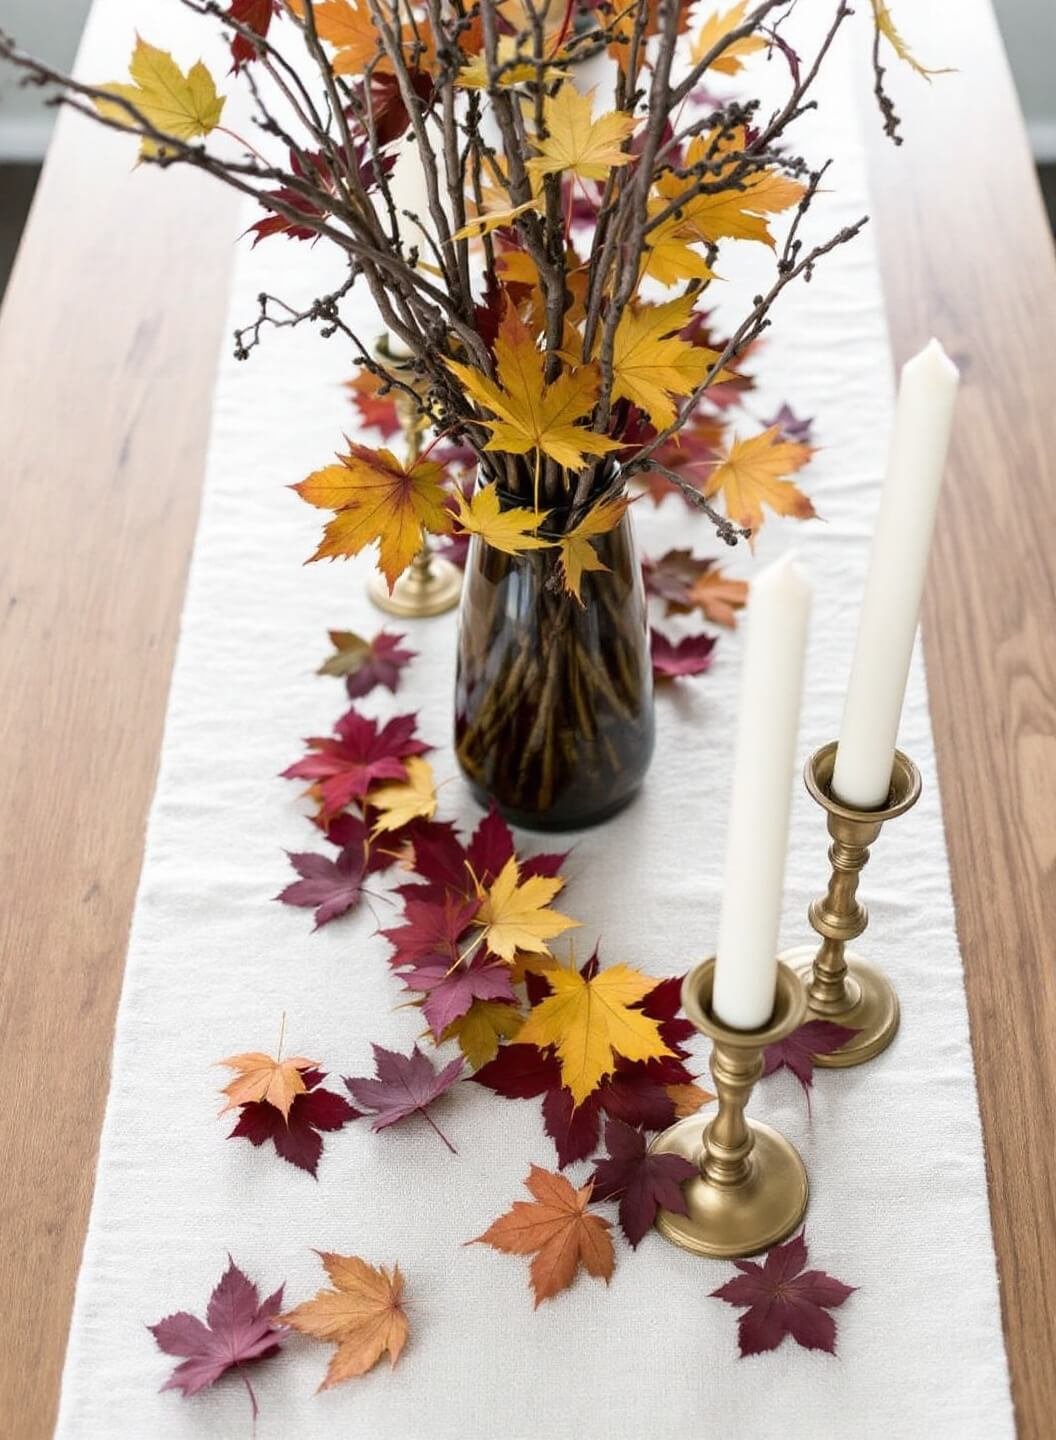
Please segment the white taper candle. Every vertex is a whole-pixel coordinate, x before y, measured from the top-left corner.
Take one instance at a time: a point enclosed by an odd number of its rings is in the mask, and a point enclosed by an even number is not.
[[[764,571],[752,585],[747,614],[737,736],[727,836],[724,878],[712,1001],[717,1018],[733,1028],[748,1030],[765,1026],[772,1014],[776,985],[778,942],[791,801],[794,782],[805,648],[812,589],[804,572],[790,554]]]
[[[888,466],[880,502],[832,782],[833,793],[846,804],[863,809],[882,808],[888,796],[897,734],[919,613],[938,499],[947,453],[959,372],[938,341],[934,339],[903,366]]]

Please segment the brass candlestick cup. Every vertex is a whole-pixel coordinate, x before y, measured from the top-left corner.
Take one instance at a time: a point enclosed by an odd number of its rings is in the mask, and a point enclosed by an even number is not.
[[[868,913],[857,897],[858,879],[884,823],[910,810],[920,796],[921,776],[913,762],[899,750],[895,752],[890,791],[886,804],[877,810],[859,810],[843,804],[832,794],[831,785],[837,745],[834,741],[817,750],[805,764],[805,782],[809,793],[826,812],[832,843],[827,854],[832,868],[827,893],[810,905],[809,922],[822,939],[819,947],[806,945],[784,952],[782,959],[797,970],[806,985],[810,1018],[827,1020],[857,1031],[838,1051],[813,1057],[816,1065],[828,1068],[845,1068],[864,1063],[887,1048],[897,1031],[900,1017],[898,997],[887,978],[847,946],[867,929]]]
[[[751,1031],[734,1030],[716,1018],[711,1008],[715,961],[706,960],[687,975],[682,988],[682,1007],[696,1028],[714,1041],[710,1067],[718,1097],[718,1112],[713,1116],[688,1116],[657,1136],[650,1152],[679,1154],[697,1165],[700,1173],[683,1184],[688,1214],[659,1210],[655,1225],[668,1240],[698,1255],[719,1258],[742,1257],[764,1250],[786,1238],[802,1221],[808,1198],[808,1180],[801,1157],[789,1141],[771,1127],[745,1118],[745,1106],[763,1067],[763,1049],[798,1029],[807,1011],[803,983],[791,968],[779,963],[773,1018],[764,1028]]]
[[[383,574],[375,569],[368,581],[368,596],[374,605],[386,613],[405,618],[422,618],[446,612],[458,604],[463,577],[457,566],[432,552],[423,532],[421,547],[408,568],[397,580],[391,592]],[[401,425],[405,448],[405,463],[409,468],[421,453],[422,420],[412,395],[398,390],[395,397],[396,412]],[[386,335],[375,344],[375,358],[391,370],[406,371],[401,377],[413,389],[417,378],[409,363],[392,353]]]

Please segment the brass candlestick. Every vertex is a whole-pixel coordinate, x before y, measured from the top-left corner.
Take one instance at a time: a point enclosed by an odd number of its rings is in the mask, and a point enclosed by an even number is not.
[[[463,577],[457,566],[431,552],[427,538],[423,532],[421,547],[408,568],[397,580],[391,592],[383,574],[375,569],[368,581],[368,595],[374,605],[386,613],[407,618],[422,618],[446,612],[458,604]],[[395,396],[395,405],[405,444],[405,463],[409,468],[421,453],[422,418],[411,395],[400,389]],[[393,354],[387,336],[382,336],[375,345],[375,357],[389,368],[404,372],[400,377],[413,387],[417,377],[408,362]]]
[[[791,1234],[803,1217],[808,1199],[808,1182],[803,1162],[791,1143],[771,1127],[745,1118],[746,1102],[763,1069],[763,1048],[784,1038],[801,1024],[806,1012],[806,994],[801,980],[788,966],[779,963],[774,1012],[768,1025],[756,1031],[738,1031],[717,1020],[711,1008],[715,961],[707,960],[688,973],[682,987],[682,1007],[695,1027],[714,1041],[710,1067],[718,1097],[718,1113],[712,1117],[694,1115],[683,1119],[659,1135],[650,1147],[652,1154],[677,1153],[698,1165],[700,1174],[683,1184],[688,1214],[660,1210],[655,1221],[661,1235],[697,1255],[722,1258],[746,1256],[769,1248]]]
[[[797,970],[806,985],[810,1015],[858,1031],[839,1051],[813,1057],[816,1065],[828,1068],[845,1068],[864,1063],[887,1048],[897,1031],[900,1017],[898,997],[887,978],[846,946],[867,928],[868,913],[857,897],[858,879],[883,824],[909,810],[918,800],[922,782],[915,764],[899,750],[895,754],[888,802],[877,810],[859,810],[843,804],[830,792],[837,745],[834,741],[817,750],[806,762],[804,779],[809,793],[827,813],[831,844],[828,854],[832,869],[826,894],[811,904],[808,917],[813,928],[822,937],[820,946],[802,945],[784,953],[782,959]]]

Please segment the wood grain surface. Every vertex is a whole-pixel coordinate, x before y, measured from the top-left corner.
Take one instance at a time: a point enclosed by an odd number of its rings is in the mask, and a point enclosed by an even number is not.
[[[233,198],[196,175],[128,173],[128,150],[71,116],[60,123],[0,321],[0,851],[5,880],[0,915],[0,1043],[10,1090],[0,1115],[0,1437],[39,1440],[51,1433],[107,1085],[112,1033],[198,501],[235,222]],[[1056,898],[1056,656],[1053,561],[1056,544],[1056,266],[989,0],[934,0],[913,8],[903,27],[924,59],[959,65],[962,75],[927,86],[905,71],[891,75],[905,118],[906,145],[894,151],[868,115],[875,210],[895,351],[900,360],[936,331],[961,365],[966,382],[926,602],[925,644],[960,939],[964,955],[1014,1396],[1022,1440],[1048,1440],[1056,1430],[1056,1149],[1051,1118],[1056,1090],[1056,968],[1048,927]],[[98,0],[81,67],[89,74],[103,14],[128,0]]]
[[[988,0],[908,6],[903,28],[923,61],[959,68],[929,86],[907,72],[888,72],[904,118],[904,144],[896,150],[867,118],[874,215],[895,357],[901,362],[937,333],[961,369],[963,382],[925,599],[923,637],[959,937],[964,962],[1007,1345],[1019,1434],[1025,1440],[1051,1440],[1056,1433],[1056,949],[1056,401],[1056,257],[1005,56]]]

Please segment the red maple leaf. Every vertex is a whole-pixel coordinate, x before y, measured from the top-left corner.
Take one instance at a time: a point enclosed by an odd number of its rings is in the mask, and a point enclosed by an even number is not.
[[[256,1398],[243,1365],[273,1357],[291,1331],[275,1319],[282,1309],[283,1285],[261,1302],[258,1289],[229,1257],[229,1266],[211,1294],[204,1322],[187,1311],[175,1312],[149,1327],[160,1349],[170,1355],[183,1357],[161,1389],[179,1389],[186,1398],[201,1392],[231,1368],[238,1367],[250,1398],[254,1422],[258,1413]]]
[[[476,999],[516,1002],[508,966],[490,961],[479,955],[471,961],[451,964],[442,959],[417,965],[401,976],[408,991],[423,993],[427,996],[422,1008],[437,1041],[448,1025],[467,1013]]]
[[[399,1122],[414,1113],[420,1113],[452,1153],[458,1152],[428,1114],[428,1107],[448,1090],[460,1077],[464,1062],[460,1057],[437,1071],[428,1057],[415,1046],[408,1057],[374,1044],[375,1077],[346,1077],[344,1082],[356,1103],[375,1115],[371,1127],[376,1132]]]
[[[273,16],[280,12],[279,0],[233,0],[225,14],[232,20],[246,27],[263,38],[267,35]],[[233,61],[232,71],[237,74],[242,66],[257,58],[257,49],[248,37],[237,33],[232,35],[230,46]]]
[[[599,1201],[618,1199],[620,1225],[634,1249],[652,1226],[659,1207],[678,1214],[688,1213],[681,1185],[699,1173],[698,1167],[683,1157],[672,1154],[650,1155],[647,1150],[645,1133],[617,1119],[610,1119],[605,1126],[605,1141],[609,1154],[597,1163],[594,1172],[592,1198]]]
[[[327,1074],[317,1069],[302,1071],[305,1093],[294,1096],[285,1120],[280,1109],[266,1101],[254,1101],[241,1105],[238,1121],[227,1138],[247,1138],[257,1148],[270,1139],[280,1157],[316,1177],[318,1162],[324,1149],[320,1132],[336,1131],[361,1115],[343,1097],[319,1087]]]
[[[849,1042],[858,1032],[857,1028],[848,1027],[824,1020],[811,1020],[800,1026],[783,1040],[767,1047],[764,1051],[763,1077],[768,1076],[783,1068],[790,1069],[804,1089],[809,1109],[815,1055],[833,1053]]]
[[[356,407],[364,427],[377,430],[383,438],[388,439],[399,433],[402,427],[395,399],[395,392],[391,388],[383,393],[382,384],[370,371],[362,370],[355,378],[344,383],[349,393],[350,402]]]
[[[306,742],[310,753],[282,772],[283,778],[302,778],[318,782],[325,815],[334,815],[356,799],[362,799],[375,781],[405,779],[404,758],[427,752],[431,747],[414,738],[417,721],[413,713],[393,717],[379,730],[377,721],[350,709],[335,725],[335,737],[310,737]]]
[[[447,968],[457,963],[460,958],[459,946],[479,908],[479,898],[465,899],[455,891],[429,888],[429,893],[418,896],[411,894],[404,897],[404,925],[380,932],[393,946],[395,951],[389,962],[393,969],[412,967],[428,960],[441,960]]]
[[[661,679],[671,679],[698,675],[707,671],[712,664],[712,654],[718,639],[705,633],[685,637],[675,645],[654,628],[650,628],[650,646],[654,677]]]
[[[467,898],[478,898],[478,884],[486,887],[494,881],[511,858],[517,858],[521,879],[533,876],[557,877],[569,852],[549,852],[523,858],[517,854],[513,833],[494,806],[479,822],[468,844],[464,846],[449,822],[431,822],[414,825],[410,835],[415,852],[415,873],[431,887],[440,887]],[[419,894],[421,887],[408,885],[401,892],[409,896]]]
[[[741,1273],[710,1294],[746,1311],[738,1320],[739,1351],[742,1357],[775,1350],[788,1334],[802,1347],[835,1353],[836,1323],[829,1310],[841,1306],[857,1287],[850,1287],[818,1270],[804,1271],[808,1251],[803,1232],[771,1250],[762,1265],[752,1261],[733,1261]]]

